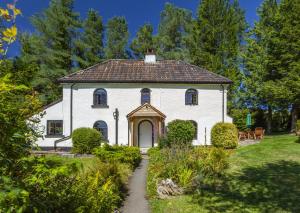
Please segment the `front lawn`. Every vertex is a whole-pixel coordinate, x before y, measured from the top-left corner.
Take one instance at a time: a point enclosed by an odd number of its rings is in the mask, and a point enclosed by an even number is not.
[[[258,144],[238,148],[230,158],[230,168],[228,169],[225,183],[221,190],[213,191],[209,189],[200,192],[196,192],[192,195],[185,195],[166,200],[151,199],[150,204],[153,212],[209,212],[300,212],[300,143],[296,143],[297,137],[290,135],[280,135],[278,136],[268,136]]]

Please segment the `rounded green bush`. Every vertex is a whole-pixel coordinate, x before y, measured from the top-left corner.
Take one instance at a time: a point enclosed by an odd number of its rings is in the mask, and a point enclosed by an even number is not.
[[[235,148],[238,146],[238,131],[235,125],[231,123],[218,123],[214,125],[211,131],[211,141],[213,146],[217,147],[221,147],[226,149],[230,149]]]
[[[168,124],[167,139],[169,142],[171,146],[176,145],[183,146],[187,145],[191,145],[195,134],[196,129],[191,121],[179,120],[174,120],[169,123]]]
[[[73,131],[72,135],[72,139],[73,145],[72,151],[76,153],[83,154],[85,153],[86,154],[92,153],[92,150],[95,148],[100,146],[102,141],[102,136],[100,132],[95,129],[91,128],[87,128],[83,127],[84,128],[79,128]]]

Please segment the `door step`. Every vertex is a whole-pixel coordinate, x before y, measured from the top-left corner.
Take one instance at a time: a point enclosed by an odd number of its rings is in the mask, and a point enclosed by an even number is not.
[[[142,154],[147,154],[147,151],[151,148],[140,148],[141,155]]]

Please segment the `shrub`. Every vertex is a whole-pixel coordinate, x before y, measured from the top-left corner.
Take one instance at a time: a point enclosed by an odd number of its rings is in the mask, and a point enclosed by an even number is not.
[[[72,134],[73,147],[72,150],[75,153],[79,153],[81,154],[86,153],[88,154],[93,152],[91,151],[95,148],[100,146],[101,145],[102,137],[101,133],[95,129],[91,128],[79,128],[75,130],[74,130]]]
[[[180,146],[188,146],[192,144],[192,141],[194,137],[196,129],[191,121],[178,120],[174,120],[169,123],[168,126],[167,138],[170,143],[171,146],[175,145]]]
[[[168,139],[166,138],[168,137],[163,137],[165,136],[158,138],[158,146],[160,149],[168,147],[170,147],[170,143]]]
[[[296,126],[296,133],[300,138],[300,118],[298,121],[297,119]]]
[[[102,161],[105,162],[117,162],[124,163],[128,164],[133,168],[137,167],[142,159],[140,151],[138,147],[118,146],[111,146],[107,144],[106,144],[102,147],[96,148],[93,153]]]
[[[200,156],[197,163],[198,169],[204,176],[211,177],[219,177],[223,176],[224,172],[229,166],[229,160],[228,162],[229,157],[229,153],[227,152],[222,148],[210,147],[212,148],[205,148],[199,147],[194,149],[195,154],[196,152],[196,156]]]
[[[22,160],[19,175],[16,181],[12,181],[12,178],[4,177],[0,177],[0,212],[92,212],[102,212],[100,213],[112,212],[119,206],[123,197],[124,187],[125,183],[122,179],[124,171],[120,169],[120,163],[116,164],[112,163],[104,163],[97,159],[93,160],[93,164],[88,167],[84,168],[78,162],[70,161],[65,162],[62,158],[46,158],[40,157],[38,158],[27,158]],[[124,172],[128,174],[126,167]]]
[[[193,188],[203,184],[203,183],[207,184],[207,180],[215,183],[219,183],[229,165],[228,160],[229,152],[221,148],[209,147],[193,147],[184,149],[179,147],[175,148],[165,148],[161,149],[157,148],[152,148],[148,150],[149,160],[147,183],[147,190],[148,196],[152,197],[156,196],[156,189],[157,183],[163,179],[170,178],[181,187],[183,187],[186,193],[196,190]]]
[[[236,148],[238,145],[238,131],[234,124],[228,123],[218,123],[216,124],[215,124],[211,131],[211,141],[213,146],[228,149]]]

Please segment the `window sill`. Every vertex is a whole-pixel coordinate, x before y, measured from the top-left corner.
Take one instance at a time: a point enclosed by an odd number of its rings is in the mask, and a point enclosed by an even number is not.
[[[91,105],[92,108],[109,108],[109,106],[107,105]]]
[[[62,138],[66,136],[62,135],[46,135],[43,137],[48,138]]]
[[[198,106],[198,104],[184,104],[187,106]]]

